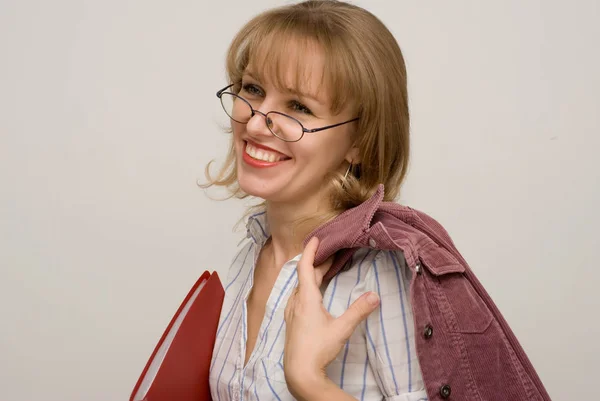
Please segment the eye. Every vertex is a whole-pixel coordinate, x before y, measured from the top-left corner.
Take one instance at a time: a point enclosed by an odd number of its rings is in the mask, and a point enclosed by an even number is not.
[[[260,97],[264,96],[262,89],[258,86],[254,84],[247,83],[242,85],[242,89],[241,94],[245,94],[251,96],[256,96]]]
[[[301,103],[297,101],[292,101],[290,104],[290,108],[295,112],[297,112],[308,115],[313,115],[312,111],[307,107]]]

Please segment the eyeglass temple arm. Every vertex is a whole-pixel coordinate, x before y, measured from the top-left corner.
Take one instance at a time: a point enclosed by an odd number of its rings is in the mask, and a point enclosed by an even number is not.
[[[233,84],[232,84],[225,87],[218,91],[217,90],[216,96],[220,98],[224,92],[228,89],[229,89],[235,85]]]
[[[306,133],[311,133],[318,132],[324,130],[333,128],[346,124],[359,120],[359,118],[358,117],[351,120],[335,124],[324,127],[312,129],[306,129],[306,127],[303,131]]]

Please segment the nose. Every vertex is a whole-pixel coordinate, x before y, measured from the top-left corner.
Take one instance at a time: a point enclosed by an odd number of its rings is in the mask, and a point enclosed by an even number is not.
[[[254,137],[267,136],[273,136],[267,125],[268,116],[263,112],[258,110],[254,110],[254,115],[250,119],[247,124],[247,131],[250,135]]]

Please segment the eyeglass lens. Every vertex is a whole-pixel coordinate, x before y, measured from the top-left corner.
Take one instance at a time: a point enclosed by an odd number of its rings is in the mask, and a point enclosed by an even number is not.
[[[303,136],[303,127],[299,122],[287,115],[277,112],[269,112],[265,117],[266,124],[271,133],[283,140],[288,141],[297,141]],[[230,93],[224,92],[221,96],[221,102],[224,110],[231,119],[239,123],[245,124],[249,122],[253,115],[252,108],[248,103],[238,96]]]

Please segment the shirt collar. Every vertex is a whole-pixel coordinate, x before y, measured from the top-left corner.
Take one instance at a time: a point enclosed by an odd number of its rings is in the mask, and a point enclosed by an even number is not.
[[[266,216],[266,211],[262,211],[249,216],[246,226],[247,230],[247,238],[251,238],[255,243],[262,247],[270,235],[270,232]]]

